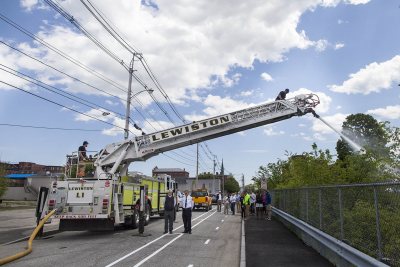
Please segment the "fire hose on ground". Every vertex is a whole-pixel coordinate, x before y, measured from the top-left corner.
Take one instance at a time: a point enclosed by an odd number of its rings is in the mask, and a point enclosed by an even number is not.
[[[0,259],[0,265],[4,265],[5,264],[23,257],[27,255],[32,252],[32,243],[39,231],[43,226],[46,221],[56,212],[56,209],[54,209],[42,219],[33,232],[30,237],[28,241],[28,246],[26,250],[18,253],[17,254]]]

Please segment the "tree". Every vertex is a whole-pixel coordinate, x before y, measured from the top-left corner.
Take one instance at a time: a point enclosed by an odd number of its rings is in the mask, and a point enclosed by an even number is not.
[[[216,177],[211,173],[202,173],[198,175],[198,179],[213,179]]]
[[[224,188],[228,193],[239,192],[240,188],[239,184],[233,176],[228,176],[224,184]]]
[[[5,165],[2,163],[0,163],[0,199],[3,196],[7,189],[7,180],[8,179],[4,178],[5,172]]]
[[[387,146],[389,136],[386,128],[387,122],[379,122],[374,118],[370,115],[358,113],[347,116],[345,120],[342,125],[343,133],[344,134],[357,144],[361,146],[368,151],[379,157],[387,157],[389,154],[389,150]],[[354,153],[350,146],[347,142],[340,138],[337,142],[336,149],[339,160],[344,160],[346,156],[354,154]]]

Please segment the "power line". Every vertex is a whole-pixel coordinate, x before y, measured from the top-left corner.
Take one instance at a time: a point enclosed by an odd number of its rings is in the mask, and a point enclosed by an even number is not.
[[[14,88],[19,90],[43,100],[59,106],[65,108],[69,110],[80,114],[91,118],[98,121],[102,122],[124,130],[124,128],[109,122],[101,120],[95,117],[84,113],[72,108],[66,106],[61,104],[54,101],[38,95],[34,93],[28,91],[16,86],[10,84],[4,81],[0,80],[0,82]]]
[[[71,62],[82,68],[106,82],[121,90],[126,92],[126,90],[122,89],[120,85],[112,80],[88,67],[83,64],[77,60],[71,57],[55,47],[51,45],[46,42],[17,24],[0,13],[0,19],[1,19],[15,28],[20,31],[37,41]],[[90,39],[99,47],[111,57],[122,65],[126,67],[124,62],[117,56],[108,49],[95,38],[78,23],[77,23],[75,19],[67,13],[62,10],[59,6],[49,1],[45,1],[50,5],[77,27]],[[156,85],[159,84],[154,75],[148,67],[147,62],[145,64],[141,59],[141,62],[145,68],[150,77]],[[156,96],[151,95],[156,104],[172,123],[173,121],[166,111],[155,97]],[[133,75],[138,82],[144,87],[147,88],[143,81],[137,76]],[[135,108],[142,117],[146,120],[149,125],[152,125],[143,115],[137,108]],[[166,94],[164,90],[161,94]],[[143,104],[139,103],[142,107],[143,107]],[[151,76],[149,72],[151,72]]]
[[[16,70],[6,66],[0,63],[0,66],[2,66],[15,72],[16,73],[13,73],[5,69],[0,67],[0,70],[4,70],[3,71],[20,78],[24,80],[32,83],[49,91],[62,96],[73,101],[81,104],[90,108],[100,111],[100,112],[109,111],[113,113],[120,114],[118,113],[113,111],[86,100],[64,91],[60,89],[45,83],[30,76],[22,73]],[[29,78],[29,79],[22,77],[24,76]],[[124,115],[119,114],[122,116]],[[75,99],[80,99],[78,100]],[[90,103],[88,104],[85,103]]]
[[[111,85],[116,88],[125,92],[127,91],[120,85],[116,82],[102,74],[94,70],[68,55],[62,51],[48,43],[34,34],[30,32],[10,19],[5,16],[1,13],[0,14],[0,19],[16,29],[21,32],[40,43],[57,54],[83,69],[95,76]]]
[[[195,165],[189,164],[176,159],[169,156],[163,153],[162,155],[171,159],[180,163],[188,166],[195,167]]]
[[[109,93],[104,90],[103,90],[88,83],[83,81],[78,78],[71,75],[52,66],[28,54],[17,48],[12,46],[1,40],[0,39],[0,43],[1,43],[14,50],[42,64],[66,76],[72,79],[90,87],[94,89],[102,92],[113,97],[118,98],[118,99],[126,102],[126,100],[115,95]]]
[[[51,127],[42,126],[26,125],[14,124],[0,123],[0,126],[2,126],[19,127],[26,128],[43,129],[50,130],[77,131],[81,131],[96,132],[100,132],[104,130],[98,129],[89,129],[73,128],[69,128]],[[117,131],[121,131],[119,130],[114,130]]]
[[[62,71],[38,59],[24,52],[19,49],[12,46],[1,40],[0,39],[0,43],[1,43],[14,50],[38,62],[58,72],[71,78],[76,81],[80,82],[92,88],[102,92],[118,99],[126,102],[126,100],[115,95],[109,93],[101,89],[81,80],[80,79]],[[140,110],[135,107],[134,106],[135,109],[143,119],[143,120],[148,122],[155,130],[157,130],[146,118],[141,112]],[[138,102],[143,108],[144,106],[137,97],[134,97],[137,103]],[[121,114],[114,111],[111,111],[118,114],[122,116],[122,117],[125,116]]]

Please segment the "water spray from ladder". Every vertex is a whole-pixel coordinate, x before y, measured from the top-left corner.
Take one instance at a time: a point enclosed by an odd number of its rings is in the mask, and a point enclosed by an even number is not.
[[[337,133],[352,147],[354,151],[360,153],[360,154],[364,154],[365,152],[364,148],[357,144],[348,137],[344,135],[344,134],[337,130],[333,127],[327,122],[323,119],[313,110],[312,113],[314,116],[315,117],[319,119],[324,123],[330,128]]]

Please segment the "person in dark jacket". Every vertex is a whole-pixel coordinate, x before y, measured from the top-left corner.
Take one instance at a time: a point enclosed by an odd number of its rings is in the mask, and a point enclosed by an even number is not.
[[[172,234],[174,217],[174,212],[176,203],[175,202],[175,198],[172,193],[172,190],[170,190],[169,189],[168,194],[165,199],[164,206],[164,222],[165,220],[164,229],[164,234],[168,233]]]
[[[280,92],[276,98],[276,102],[278,100],[285,100],[286,96],[289,92],[289,89],[285,89],[285,90]]]

